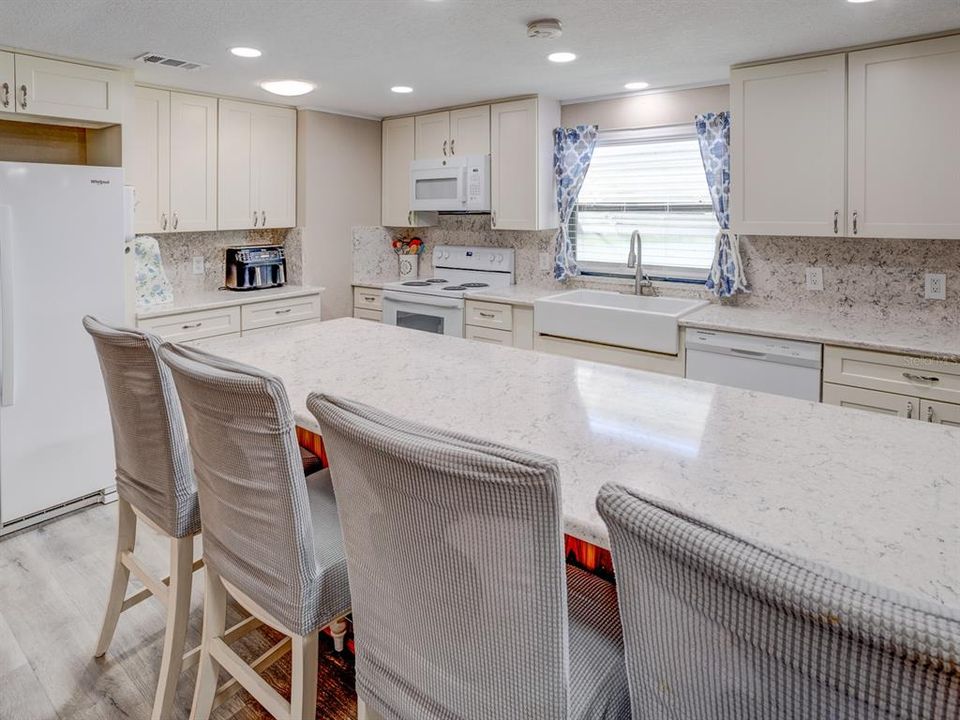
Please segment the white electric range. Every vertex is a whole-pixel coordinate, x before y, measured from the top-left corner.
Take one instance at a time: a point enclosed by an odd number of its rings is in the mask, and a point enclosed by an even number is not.
[[[383,288],[382,318],[384,323],[440,334],[462,337],[464,332],[464,295],[470,291],[490,287],[507,287],[515,282],[515,254],[513,249],[452,246],[437,246],[432,253],[434,277],[385,284]]]

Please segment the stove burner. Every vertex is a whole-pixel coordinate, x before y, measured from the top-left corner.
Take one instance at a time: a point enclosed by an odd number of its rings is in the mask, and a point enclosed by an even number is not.
[[[426,283],[431,284],[444,284],[448,282],[450,282],[445,279],[434,278],[426,281]]]
[[[462,287],[469,288],[478,288],[489,287],[488,283],[476,282],[465,282],[467,283],[462,283]]]
[[[455,286],[450,286],[443,288],[443,290],[448,291],[460,291],[465,290],[468,288],[466,286],[462,285],[453,285]]]
[[[424,287],[429,286],[430,283],[423,281],[408,281],[401,284],[405,286],[409,286]]]

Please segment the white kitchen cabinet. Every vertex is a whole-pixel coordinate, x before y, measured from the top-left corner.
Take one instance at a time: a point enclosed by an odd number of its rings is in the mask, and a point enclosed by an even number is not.
[[[17,113],[108,124],[120,123],[122,119],[122,101],[120,89],[120,75],[118,71],[16,53],[14,57],[16,90],[12,97]]]
[[[490,106],[484,105],[450,111],[450,153],[455,156],[478,155],[485,155],[490,154]]]
[[[509,304],[468,299],[465,304],[465,338],[483,342],[532,350],[534,345],[533,307],[513,306]]]
[[[137,233],[154,233],[168,231],[170,223],[170,91],[136,87],[133,130],[137,141],[132,143],[133,155],[130,164],[130,181],[135,188],[136,198],[134,217],[134,228]]]
[[[845,171],[846,123],[846,55],[836,54],[827,56],[731,70],[731,228],[739,234],[822,236],[846,234],[846,175]]]
[[[445,111],[423,115],[419,115],[414,118],[415,132],[415,159],[419,160],[440,158],[450,155],[450,113]]]
[[[241,331],[245,334],[254,330],[283,325],[319,320],[321,312],[321,301],[319,293],[295,298],[289,298],[245,304],[241,306]]]
[[[15,59],[14,53],[0,51],[0,113],[12,113],[16,112],[16,106]]]
[[[415,212],[410,211],[410,163],[416,158],[416,119],[411,117],[384,120],[382,124],[381,221],[384,226],[399,227],[416,227],[437,224],[437,213]]]
[[[909,419],[916,419],[919,415],[921,402],[919,398],[855,387],[824,383],[823,388],[823,403],[870,412],[889,415]]]
[[[960,114],[960,35],[853,52],[849,56],[849,185],[850,227],[852,234],[870,237],[919,238],[960,238],[960,203],[958,197],[960,142],[956,119]],[[794,138],[788,134],[784,138],[793,143]]]
[[[137,320],[137,327],[157,335],[169,342],[183,342],[224,335],[239,334],[241,330],[241,307],[238,305],[186,312]]]
[[[170,228],[175,231],[205,231],[217,229],[217,120],[218,104],[216,98],[180,93],[170,93],[169,153],[170,211]]]
[[[926,422],[948,425],[956,427],[960,427],[960,405],[926,400],[921,398],[920,403],[920,412],[919,419]]]
[[[553,129],[560,125],[559,103],[541,98],[532,98],[491,105],[491,224],[494,229],[509,230],[540,230],[558,227],[558,218],[554,194],[553,153]]]
[[[296,225],[296,110],[220,99],[219,103],[218,172],[218,226],[220,230],[290,227]]]

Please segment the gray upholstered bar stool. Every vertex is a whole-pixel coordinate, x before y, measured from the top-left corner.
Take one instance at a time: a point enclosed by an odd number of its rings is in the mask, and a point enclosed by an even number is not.
[[[310,719],[315,718],[318,662],[318,632],[329,625],[339,650],[342,646],[350,600],[346,563],[336,507],[328,470],[304,478],[291,408],[282,382],[272,375],[190,348],[164,343],[159,354],[172,371],[189,433],[204,532],[203,554],[206,572],[202,650],[191,719],[207,720],[217,696],[218,670],[225,670],[277,718]],[[252,615],[292,638],[292,701],[285,700],[230,648],[224,636],[227,592]]]
[[[183,661],[185,637],[188,622],[193,573],[202,563],[193,559],[194,537],[200,530],[200,514],[179,402],[169,370],[156,357],[161,340],[145,332],[110,327],[87,315],[82,323],[93,339],[99,358],[111,415],[115,447],[119,521],[114,573],[104,621],[95,653],[97,658],[107,653],[121,613],[153,595],[166,606],[167,618],[160,672],[152,715],[154,720],[169,718]],[[150,575],[134,553],[138,519],[170,540],[170,577],[161,580]],[[146,587],[125,599],[130,572]],[[195,663],[198,655],[187,657],[187,665]]]
[[[308,405],[320,424],[330,463],[344,535],[354,606],[357,692],[361,718],[369,710],[386,718],[517,720],[606,719],[630,716],[615,590],[609,583],[565,564],[558,467],[554,460],[460,435],[402,421],[374,408],[329,396],[310,395]]]
[[[960,717],[960,615],[945,608],[925,604],[808,561],[751,542],[621,487],[606,485],[599,494],[596,506],[609,528],[624,630],[633,719],[637,720],[662,717],[709,720],[830,718],[836,720],[909,718],[923,720]]]

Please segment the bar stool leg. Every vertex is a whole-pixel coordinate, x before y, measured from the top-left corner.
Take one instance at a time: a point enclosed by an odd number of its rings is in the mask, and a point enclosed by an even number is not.
[[[190,720],[208,720],[212,712],[215,698],[218,688],[219,666],[212,656],[210,651],[214,640],[223,638],[226,624],[226,590],[219,576],[207,566],[205,572],[204,612],[200,659]]]
[[[159,679],[152,712],[151,720],[166,720],[170,715],[176,694],[177,683],[181,670],[184,652],[185,638],[189,617],[192,586],[194,538],[191,536],[183,538],[172,538],[170,550],[170,580],[167,598],[167,614],[165,635]]]
[[[292,635],[291,720],[312,720],[316,717],[318,660],[319,644],[318,640],[319,630],[305,636]]]
[[[343,652],[345,644],[345,638],[347,631],[347,623],[345,619],[341,618],[330,624],[329,627],[334,643],[335,652]]]
[[[122,611],[130,572],[121,559],[122,553],[134,551],[136,537],[137,517],[129,503],[121,498],[117,501],[118,511],[118,531],[113,576],[104,620],[94,657],[102,657],[106,652],[113,638],[119,617]]]

